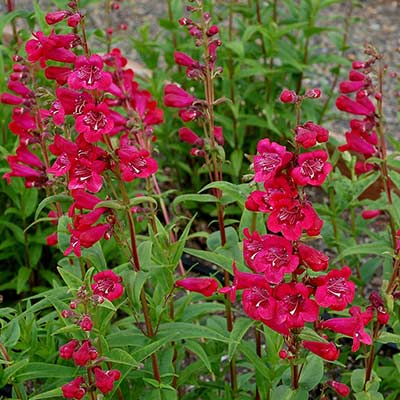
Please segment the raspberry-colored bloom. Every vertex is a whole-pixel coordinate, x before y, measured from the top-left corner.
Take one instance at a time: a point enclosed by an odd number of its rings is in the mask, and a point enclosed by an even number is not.
[[[270,320],[274,318],[276,313],[276,300],[272,297],[270,288],[268,286],[264,287],[252,287],[244,290],[242,297],[243,308],[247,315],[251,318],[255,320]]]
[[[85,315],[79,323],[79,325],[83,331],[91,331],[93,328],[93,323],[89,315]]]
[[[61,358],[66,359],[71,359],[75,350],[78,346],[79,345],[79,341],[75,339],[73,339],[59,348],[59,354]]]
[[[317,142],[322,143],[328,141],[329,131],[321,126],[317,125],[310,121],[309,121],[301,126],[296,127],[295,131],[296,135],[295,138],[296,142],[306,149],[315,146]]]
[[[361,343],[368,345],[372,345],[372,340],[369,334],[365,332],[364,328],[372,319],[374,314],[372,310],[368,309],[362,313],[360,307],[354,306],[349,309],[351,316],[350,318],[333,318],[328,320],[321,323],[321,329],[329,329],[333,331],[353,338],[353,344],[351,349],[353,352],[358,351]]]
[[[328,158],[328,153],[323,150],[318,150],[310,152],[301,154],[298,157],[298,166],[291,170],[291,175],[297,184],[303,186],[308,184],[314,186],[318,186],[322,185],[332,168],[331,164],[326,162]]]
[[[174,52],[174,59],[176,64],[187,67],[191,68],[195,66],[199,63],[197,62],[188,55],[184,53],[180,52]]]
[[[127,146],[126,147],[122,147],[118,150],[118,154],[120,161],[120,166],[122,177],[124,181],[129,182],[136,178],[146,178],[150,176],[156,172],[158,168],[157,162],[152,158],[147,150],[143,149],[138,150],[135,146]]]
[[[373,108],[365,102],[364,103],[359,100],[355,101],[344,95],[340,95],[336,101],[336,107],[340,110],[351,114],[369,116],[374,113],[375,109],[373,105],[372,106]]]
[[[367,158],[371,157],[376,151],[375,146],[367,139],[370,139],[361,134],[356,131],[352,130],[345,133],[347,143],[338,147],[339,151],[343,152],[346,151],[353,151],[362,154]],[[375,141],[372,136],[372,141]]]
[[[322,93],[322,91],[318,88],[312,88],[307,90],[304,96],[306,98],[315,99],[320,97]]]
[[[308,350],[322,358],[329,361],[334,361],[339,358],[340,352],[337,348],[334,343],[330,342],[326,343],[327,342],[305,341],[302,342],[304,348]]]
[[[95,377],[95,384],[98,389],[104,394],[108,393],[113,390],[114,381],[119,380],[121,375],[119,370],[114,370],[104,371],[99,367],[94,367],[93,370]]]
[[[72,357],[76,366],[84,366],[91,360],[92,360],[96,359],[98,354],[96,350],[91,344],[89,340],[83,340],[83,341],[80,347],[75,351],[73,353]]]
[[[301,264],[315,271],[323,271],[327,269],[329,264],[329,257],[323,253],[317,250],[310,246],[309,246],[302,243],[298,245],[298,250]]]
[[[268,183],[272,182],[276,174],[284,168],[290,161],[293,155],[291,152],[286,151],[286,147],[271,141],[267,138],[258,142],[257,148],[258,154],[254,158],[255,181]]]
[[[35,62],[40,61],[41,67],[45,67],[47,59],[66,63],[73,63],[77,56],[70,50],[71,44],[76,39],[75,34],[59,35],[52,31],[50,35],[46,36],[41,32],[32,33],[33,39],[27,41],[25,48],[30,62]]]
[[[178,132],[180,140],[181,140],[192,145],[195,145],[201,147],[204,145],[204,139],[200,138],[197,134],[190,129],[186,127],[181,127]]]
[[[83,398],[86,394],[86,390],[82,385],[85,381],[85,379],[81,376],[79,376],[72,381],[66,384],[62,385],[61,390],[62,388],[63,397],[67,399],[75,399],[79,400]]]
[[[331,387],[336,393],[343,397],[347,397],[350,393],[350,389],[347,385],[337,381],[329,380],[331,381],[327,381],[327,385]]]
[[[288,329],[295,328],[300,328],[304,326],[305,322],[313,322],[317,320],[319,315],[319,308],[314,300],[309,299],[310,291],[303,283],[282,283],[275,288],[275,297],[278,301],[276,318],[278,323],[286,325]]]
[[[120,276],[115,274],[112,270],[106,270],[98,273],[93,276],[93,280],[96,282],[91,285],[94,294],[101,296],[111,301],[113,301],[121,297],[123,293],[124,289],[122,283],[121,285],[122,279]]]
[[[280,100],[284,103],[290,103],[292,104],[297,102],[298,98],[298,97],[295,91],[284,89],[280,95]]]
[[[369,297],[369,299],[373,308],[377,311],[377,318],[378,322],[382,325],[386,325],[388,322],[390,317],[388,312],[386,311],[384,302],[383,300],[377,291],[373,291]]]
[[[110,73],[103,70],[103,60],[99,55],[95,54],[89,57],[81,56],[77,57],[74,64],[75,68],[70,74],[68,78],[68,83],[71,88],[77,90],[81,89],[92,90],[98,89],[103,90],[107,90],[110,86],[112,82],[112,77]]]
[[[59,11],[51,12],[47,14],[46,13],[45,19],[48,25],[53,25],[59,22],[60,22],[70,14],[70,12],[65,10],[61,10]]]
[[[100,140],[104,134],[109,134],[112,130],[114,126],[114,121],[112,117],[111,113],[106,103],[103,102],[97,105],[91,103],[86,105],[81,115],[76,118],[76,130],[84,135],[85,140],[90,143],[96,142]]]
[[[382,211],[380,210],[363,210],[361,214],[362,218],[367,220],[376,218],[377,217],[382,214]]]
[[[279,284],[283,279],[285,274],[294,272],[299,264],[299,260],[298,256],[292,254],[293,249],[291,243],[285,238],[275,235],[264,235],[262,244],[263,249],[257,253],[254,259],[254,271],[260,273],[264,273],[266,280],[272,284]]]
[[[213,295],[217,290],[219,285],[217,280],[213,278],[185,278],[180,280],[176,281],[175,286],[177,287],[181,287],[189,291],[200,293],[208,297]]]
[[[70,27],[77,27],[77,26],[81,20],[81,15],[78,13],[76,13],[68,17],[67,21],[67,25]]]
[[[192,105],[196,98],[188,93],[184,90],[178,86],[174,84],[167,84],[164,89],[164,104],[169,107],[180,108],[188,107]]]
[[[355,288],[354,283],[348,280],[351,274],[351,269],[346,266],[339,270],[331,270],[327,275],[318,277],[317,282],[318,286],[315,293],[315,301],[322,307],[326,307],[338,311],[344,310],[348,304],[352,302],[354,298]]]
[[[303,203],[298,200],[294,200],[289,198],[287,199],[282,199],[276,202],[275,208],[270,215],[267,222],[267,226],[269,230],[275,233],[281,232],[286,239],[291,240],[298,240],[301,236],[303,229],[306,230],[314,226],[314,222],[318,217],[315,211],[308,202]]]

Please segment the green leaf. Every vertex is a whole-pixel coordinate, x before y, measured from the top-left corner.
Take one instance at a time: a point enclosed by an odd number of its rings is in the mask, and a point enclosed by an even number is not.
[[[212,369],[211,364],[207,355],[207,354],[203,348],[200,344],[194,341],[188,340],[189,341],[185,342],[185,346],[187,350],[192,352],[193,353],[202,361],[204,365],[211,374],[214,375],[214,373]]]
[[[210,189],[219,189],[225,194],[229,195],[241,205],[243,206],[249,194],[249,188],[247,184],[237,185],[229,182],[223,181],[216,181],[218,182],[213,182],[207,185],[200,190],[200,193]]]
[[[373,254],[380,255],[389,255],[393,258],[393,250],[386,242],[380,241],[372,243],[360,244],[354,245],[356,246],[349,247],[343,250],[340,255],[333,260],[332,263],[336,263],[343,258],[352,255],[369,255]]]
[[[68,228],[69,219],[68,216],[61,216],[58,221],[57,234],[58,242],[58,246],[61,252],[64,253],[67,248],[69,247],[70,243],[70,234]]]
[[[9,366],[4,369],[3,373],[4,373],[3,377],[3,381],[7,382],[21,369],[28,365],[29,361],[29,359],[23,359],[23,360],[16,362],[13,363]]]
[[[17,343],[21,335],[21,332],[18,320],[16,319],[12,319],[2,331],[1,333],[0,340],[6,348],[13,348]]]
[[[254,321],[248,318],[237,318],[234,324],[233,329],[230,334],[230,342],[228,346],[228,356],[229,360],[232,360],[238,346],[241,342],[242,338],[254,323]]]
[[[238,346],[239,351],[247,358],[249,362],[253,364],[257,372],[261,374],[266,380],[266,384],[269,385],[271,384],[271,376],[272,370],[267,367],[260,357],[256,354],[255,349],[255,345],[245,341],[242,341]]]
[[[46,378],[63,378],[67,380],[74,376],[76,372],[76,368],[58,365],[57,364],[38,362],[31,362],[24,369],[19,372],[16,376],[19,382],[23,382],[29,380],[41,379]]]
[[[218,203],[220,202],[218,198],[212,195],[208,194],[185,194],[183,195],[177,196],[172,203],[173,207],[177,207],[175,206],[180,203],[189,201],[196,202],[207,202]]]
[[[27,286],[27,284],[31,275],[31,269],[30,269],[26,267],[21,267],[18,269],[17,282],[16,288],[17,294],[20,294]]]
[[[29,398],[29,400],[51,399],[53,399],[57,397],[62,397],[63,395],[61,388],[57,388],[50,390],[40,394],[34,396]]]
[[[388,332],[382,332],[377,340],[377,342],[385,344],[390,343],[400,344],[400,335]]]
[[[324,365],[323,360],[319,357],[313,354],[308,356],[300,377],[299,384],[300,387],[308,391],[312,390],[316,386],[320,383],[323,377],[324,371]]]
[[[164,345],[168,342],[172,341],[171,335],[157,340],[133,352],[132,355],[134,359],[140,362],[147,358],[157,351]]]
[[[101,207],[119,210],[125,209],[125,207],[120,201],[116,200],[104,200],[106,201],[102,201],[96,204],[95,208],[103,208]]]
[[[362,392],[364,388],[365,376],[366,370],[364,369],[354,369],[351,375],[351,386],[353,391],[357,393],[358,392]],[[379,385],[380,379],[374,371],[372,371],[371,378],[367,385],[366,386],[366,390],[367,392],[372,391],[376,391],[379,389]],[[367,399],[371,399],[368,396]]]
[[[73,199],[70,196],[59,194],[55,195],[54,195],[47,197],[40,202],[36,210],[34,219],[37,220],[42,210],[52,204],[57,203],[72,203]]]
[[[208,339],[223,342],[229,343],[230,339],[213,329],[202,325],[194,325],[193,323],[177,322],[171,322],[162,324],[159,329],[158,336],[162,337],[164,335],[168,336],[171,340],[201,339]]]
[[[57,269],[61,276],[63,280],[66,284],[69,289],[75,290],[82,286],[83,283],[81,279],[76,275],[71,272],[67,271],[66,269],[61,267],[57,267]]]
[[[128,352],[122,349],[117,348],[113,348],[107,357],[107,361],[109,361],[113,363],[118,364],[126,365],[132,368],[136,368],[140,365],[139,364]]]
[[[97,271],[101,271],[106,269],[107,267],[107,263],[105,259],[101,244],[100,242],[96,242],[95,244],[88,248],[83,248],[82,251],[82,257],[88,261],[89,261],[90,265],[94,267]]]
[[[130,205],[132,206],[144,203],[152,203],[153,205],[158,206],[158,204],[156,200],[152,197],[148,196],[139,196],[132,199],[130,199]]]

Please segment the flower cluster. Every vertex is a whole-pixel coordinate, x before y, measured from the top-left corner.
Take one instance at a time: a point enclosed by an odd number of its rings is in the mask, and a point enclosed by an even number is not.
[[[202,100],[189,93],[179,86],[175,84],[167,84],[164,89],[164,104],[168,107],[177,108],[179,116],[183,122],[197,121],[203,126],[205,134],[204,138],[199,137],[193,130],[187,127],[180,128],[178,132],[180,140],[189,144],[192,146],[190,153],[193,156],[205,157],[209,151],[217,145],[224,145],[223,131],[221,126],[212,126],[212,132],[208,129],[210,126],[204,123],[210,116],[210,111],[208,103],[211,99]],[[222,72],[221,68],[216,66],[217,49],[221,46],[222,42],[216,36],[219,31],[217,26],[211,24],[211,15],[207,12],[201,14],[201,21],[197,22],[190,18],[181,18],[179,21],[180,25],[185,27],[189,33],[195,40],[195,46],[205,46],[206,52],[204,59],[200,61],[192,59],[189,55],[181,52],[175,52],[174,57],[176,64],[186,69],[186,77],[191,80],[198,80],[203,81],[206,87],[211,87],[210,82]],[[192,13],[199,12],[200,8],[193,6],[188,6],[188,11]]]
[[[70,399],[81,399],[87,391],[94,390],[96,388],[104,394],[108,393],[113,390],[114,381],[120,379],[120,372],[116,370],[103,371],[100,365],[102,360],[97,349],[90,339],[81,340],[73,339],[59,348],[59,356],[66,360],[72,359],[76,367],[86,367],[87,379],[80,375],[70,382],[62,386],[63,397]],[[111,270],[105,270],[94,275],[90,292],[84,285],[77,291],[76,298],[70,302],[70,308],[62,312],[62,317],[70,319],[78,325],[85,332],[89,334],[93,328],[93,322],[90,315],[94,313],[95,307],[104,302],[104,298],[110,301],[116,300],[122,296],[124,290],[121,283],[122,279]],[[94,375],[94,386],[90,385],[92,375]]]
[[[229,293],[232,301],[236,298],[236,290],[243,289],[242,299],[243,309],[250,318],[261,321],[272,329],[284,335],[288,351],[283,350],[284,357],[296,357],[300,349],[299,344],[306,349],[329,361],[337,360],[339,352],[334,343],[328,342],[322,334],[316,341],[300,341],[295,338],[306,323],[313,323],[317,331],[335,326],[335,320],[326,321],[324,326],[319,320],[321,307],[337,311],[344,310],[354,297],[355,285],[350,281],[351,269],[346,266],[339,270],[335,268],[327,273],[329,258],[320,251],[305,243],[306,238],[318,236],[322,227],[322,221],[318,216],[307,196],[305,186],[321,186],[332,168],[325,150],[311,148],[317,144],[328,140],[328,130],[309,121],[301,125],[299,120],[298,125],[294,130],[296,147],[294,151],[290,151],[284,146],[264,138],[257,144],[257,152],[253,161],[255,183],[263,188],[252,192],[245,203],[246,209],[267,215],[266,226],[270,233],[262,234],[255,230],[245,229],[243,247],[244,260],[253,273],[241,272],[234,266],[234,285],[222,289],[222,293]],[[286,103],[292,103],[299,107],[304,98],[318,98],[321,94],[318,89],[311,89],[303,97],[289,90],[282,91],[281,100]],[[344,334],[355,337],[366,344],[371,343],[363,336],[357,336],[369,321],[361,318],[362,325],[350,328]]]
[[[70,245],[65,254],[81,255],[81,247],[90,247],[102,238],[109,239],[112,235],[115,222],[111,210],[104,208],[94,208],[102,199],[101,194],[107,174],[112,173],[126,183],[138,178],[146,178],[157,172],[158,164],[152,156],[152,144],[155,140],[153,126],[163,122],[163,114],[149,92],[141,89],[134,79],[134,72],[126,67],[127,61],[117,48],[104,55],[94,54],[89,55],[84,38],[75,33],[59,35],[53,30],[48,36],[37,31],[25,46],[27,57],[16,56],[8,87],[12,93],[2,93],[0,102],[14,106],[9,128],[20,140],[15,154],[7,157],[11,170],[2,176],[9,182],[12,177],[23,177],[26,187],[46,188],[47,194],[55,194],[67,187],[75,201],[69,213],[73,221],[68,227],[71,237]],[[64,21],[71,27],[76,28],[82,19],[76,2],[72,0],[69,4],[70,9],[49,13],[46,17],[47,23],[52,25]],[[31,79],[38,72],[37,63],[41,67],[48,82],[54,82],[55,88],[51,96],[47,93],[43,102],[42,88],[31,89],[36,83]],[[48,244],[56,244],[58,238],[53,234],[48,239]],[[63,214],[59,207],[53,217],[58,218]],[[81,46],[85,54],[77,54]]]

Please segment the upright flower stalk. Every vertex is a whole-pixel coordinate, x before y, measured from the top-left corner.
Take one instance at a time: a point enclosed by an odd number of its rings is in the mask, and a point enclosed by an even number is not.
[[[222,180],[222,167],[224,159],[222,146],[224,142],[222,127],[215,126],[214,113],[214,106],[223,99],[216,100],[214,90],[214,80],[223,69],[216,67],[216,49],[223,43],[215,37],[218,33],[218,27],[211,24],[211,14],[204,12],[202,0],[196,0],[195,5],[186,7],[191,14],[199,13],[200,21],[196,22],[190,18],[181,18],[179,22],[188,29],[190,35],[194,37],[196,46],[203,46],[203,61],[195,61],[186,53],[175,52],[175,61],[180,66],[186,67],[186,76],[190,79],[203,81],[205,100],[200,100],[193,96],[176,85],[170,84],[165,87],[164,94],[164,102],[166,106],[179,108],[179,116],[184,122],[197,121],[203,130],[204,138],[200,138],[196,133],[187,127],[179,129],[179,135],[182,140],[192,145],[191,154],[203,158],[208,169],[210,182],[217,182]],[[224,206],[218,201],[217,210],[221,246],[226,245],[226,236],[224,220]],[[234,358],[230,363],[231,386],[234,394],[237,390],[236,367]],[[230,303],[225,301],[226,309],[227,328],[229,332],[233,330],[233,315]],[[224,269],[224,277],[225,285],[229,285],[230,280],[229,273]],[[214,188],[213,193],[219,201],[222,196],[222,192]]]

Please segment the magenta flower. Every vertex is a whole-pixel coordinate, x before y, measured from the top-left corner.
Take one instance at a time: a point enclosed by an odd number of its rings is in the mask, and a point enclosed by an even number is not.
[[[299,260],[298,256],[292,254],[293,252],[291,243],[283,237],[275,235],[265,235],[263,238],[263,249],[258,253],[254,259],[254,270],[259,273],[264,273],[266,281],[272,284],[279,284],[283,279],[285,274],[294,272],[299,264]]]
[[[79,400],[83,398],[86,393],[86,389],[81,385],[86,382],[85,381],[84,377],[80,376],[79,376],[67,384],[62,385],[61,390],[62,388],[63,397],[67,399],[75,399]]]
[[[352,302],[354,298],[355,288],[354,283],[348,280],[351,274],[351,269],[346,266],[339,270],[331,270],[327,275],[318,277],[317,282],[318,286],[315,293],[315,300],[321,307],[325,307],[339,311],[344,310],[348,304]]]
[[[123,181],[129,182],[137,178],[146,178],[150,176],[156,172],[158,168],[157,161],[152,158],[147,150],[143,149],[138,150],[135,146],[127,146],[126,147],[122,147],[118,150],[118,154],[120,161],[120,167],[122,175]]]
[[[372,319],[374,314],[372,309],[368,309],[364,312],[357,306],[352,306],[349,311],[352,317],[348,318],[334,318],[321,322],[321,329],[328,329],[333,331],[353,338],[352,352],[356,352],[360,348],[360,344],[363,343],[370,346],[372,342],[370,335],[365,332],[364,328]]]
[[[337,348],[334,343],[330,342],[326,343],[327,342],[305,341],[302,342],[304,348],[308,350],[322,358],[329,361],[334,361],[339,358],[340,352]]]
[[[369,116],[374,113],[375,109],[372,104],[372,107],[365,102],[363,103],[359,101],[355,101],[344,95],[340,95],[336,101],[336,107],[340,110],[351,114]]]
[[[286,147],[280,145],[267,139],[262,139],[264,140],[258,141],[257,150],[259,154],[254,157],[255,182],[263,182],[266,184],[272,182],[276,174],[282,170],[290,161],[293,155],[291,152],[286,151]]]
[[[197,134],[190,129],[186,127],[181,127],[178,132],[180,140],[190,144],[195,145],[201,147],[204,145],[204,139],[200,138]]]
[[[174,52],[174,59],[176,64],[190,68],[192,68],[198,64],[198,62],[193,59],[188,55],[184,53],[180,52]]]
[[[275,205],[275,209],[271,213],[267,222],[267,226],[269,230],[275,233],[281,232],[286,239],[291,240],[298,240],[301,236],[303,229],[307,230],[313,227],[318,217],[315,211],[308,202],[302,203],[298,200],[288,198],[279,200]]]
[[[100,140],[104,134],[107,134],[111,132],[114,126],[114,121],[112,117],[111,113],[106,103],[103,102],[97,105],[91,103],[86,105],[81,115],[77,116],[75,125],[78,132],[83,134],[86,141],[92,143]]]
[[[327,269],[329,264],[329,257],[323,253],[317,250],[310,246],[300,243],[298,246],[298,252],[300,257],[300,261],[302,265],[311,269],[314,271],[323,271]]]
[[[93,370],[95,377],[95,384],[98,389],[104,394],[108,393],[113,390],[114,383],[115,381],[120,379],[121,375],[120,371],[118,370],[114,370],[104,371],[99,367],[94,367]]]
[[[59,10],[61,11],[50,12],[46,14],[45,19],[48,25],[53,25],[57,23],[62,21],[65,18],[70,15],[71,12],[64,10]]]
[[[296,183],[297,184],[303,186],[308,184],[314,186],[318,186],[322,185],[332,168],[332,164],[325,162],[328,158],[328,153],[323,150],[317,150],[307,153],[303,153],[298,156],[298,166],[291,170],[291,175]]]
[[[76,366],[84,366],[91,360],[92,360],[96,359],[98,354],[96,350],[91,344],[92,343],[88,340],[83,340],[81,345],[78,349],[73,352],[73,356],[72,357]]]
[[[346,151],[353,151],[362,154],[367,158],[371,157],[377,151],[373,144],[370,143],[365,136],[353,130],[345,133],[347,143],[338,147],[339,151],[343,152]],[[373,143],[375,141],[373,137],[372,139]]]
[[[266,235],[260,236],[257,231],[250,233],[249,229],[245,228],[243,232],[245,237],[243,244],[243,253],[244,259],[249,268],[256,272],[254,262],[255,258],[259,252],[263,250],[263,245]]]
[[[165,106],[177,108],[183,108],[191,106],[196,99],[196,97],[194,97],[178,86],[174,84],[167,84],[164,88],[164,102]]]
[[[94,54],[89,57],[81,56],[77,57],[74,64],[75,68],[70,74],[68,78],[68,83],[71,88],[77,90],[81,89],[92,90],[98,89],[101,90],[107,90],[110,86],[112,82],[112,77],[110,73],[103,70],[103,60],[99,55]]]
[[[327,385],[331,387],[336,393],[343,397],[347,397],[350,393],[350,389],[347,385],[337,381],[329,380],[331,381],[327,381]]]
[[[275,288],[275,297],[278,301],[276,318],[278,323],[286,325],[288,329],[295,328],[300,328],[304,326],[306,322],[313,322],[317,320],[319,315],[319,308],[314,300],[309,299],[310,291],[303,283],[282,283]]]
[[[66,63],[73,63],[77,56],[70,50],[71,44],[76,38],[74,34],[59,35],[52,31],[49,36],[45,36],[42,32],[38,32],[31,34],[35,39],[28,40],[25,47],[26,52],[28,56],[28,60],[33,63],[39,61],[42,68],[45,67],[47,59]]]
[[[122,279],[120,276],[115,274],[112,270],[106,270],[98,273],[93,276],[93,280],[96,282],[91,285],[94,294],[105,298],[111,301],[113,301],[121,297],[123,293],[124,289],[122,283],[121,285]]]
[[[298,101],[298,97],[295,91],[284,89],[280,95],[280,100],[284,103],[289,103],[293,104],[297,102]]]
[[[295,132],[296,133],[295,140],[298,144],[307,149],[308,148],[315,146],[317,142],[322,143],[328,141],[329,131],[321,126],[317,125],[310,121],[309,121],[301,126],[296,127]]]
[[[217,290],[219,285],[217,280],[213,278],[184,278],[175,282],[175,287],[181,287],[187,290],[192,292],[196,292],[208,297],[213,295]]]
[[[73,355],[74,351],[75,351],[79,344],[79,341],[75,339],[73,339],[59,348],[59,354],[61,358],[66,359],[71,359]]]
[[[247,315],[252,319],[257,320],[268,321],[274,319],[276,314],[276,300],[272,297],[271,293],[271,289],[267,287],[252,287],[244,290],[242,297],[243,308]]]

